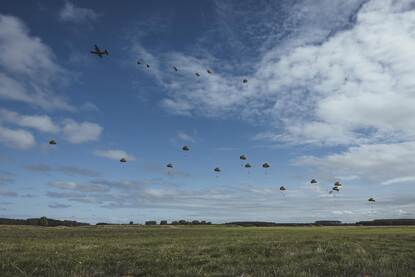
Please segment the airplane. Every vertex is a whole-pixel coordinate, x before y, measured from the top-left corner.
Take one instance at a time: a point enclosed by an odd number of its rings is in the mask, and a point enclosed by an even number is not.
[[[108,57],[109,53],[106,49],[103,51],[101,51],[97,45],[94,45],[94,50],[89,52],[92,54],[94,54],[100,57],[101,58],[105,55],[107,55]]]

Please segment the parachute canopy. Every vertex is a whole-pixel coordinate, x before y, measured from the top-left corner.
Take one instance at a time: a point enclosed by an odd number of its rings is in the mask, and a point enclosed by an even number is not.
[[[334,185],[336,187],[342,187],[342,184],[338,181],[336,181]]]
[[[309,182],[312,184],[316,184],[317,182],[317,180],[313,179]]]
[[[53,139],[49,141],[49,144],[52,145],[56,145],[57,144],[55,140]]]
[[[173,68],[177,73],[178,69],[176,66],[173,66]]]
[[[173,165],[170,163],[169,163],[165,166],[168,168],[173,168]]]
[[[283,186],[281,186],[280,189],[280,191],[285,191],[287,189]]]
[[[126,158],[121,158],[120,161],[122,163],[126,163],[127,162]]]
[[[246,168],[251,168],[252,166],[248,163],[247,163],[243,166]]]
[[[188,151],[191,149],[186,145],[182,147],[182,150],[184,151]]]
[[[217,167],[213,170],[216,172],[221,172],[221,169],[218,167]]]
[[[376,202],[374,198],[369,198],[368,201],[371,202]]]
[[[248,83],[248,80],[247,79],[243,79],[243,83]]]
[[[245,160],[248,158],[244,155],[241,155],[240,158],[240,160]]]
[[[267,163],[265,163],[261,166],[264,168],[268,168],[271,166]]]
[[[207,73],[210,74],[212,74],[212,71],[208,69],[207,68]]]
[[[196,72],[195,75],[198,77],[200,77],[200,73]]]

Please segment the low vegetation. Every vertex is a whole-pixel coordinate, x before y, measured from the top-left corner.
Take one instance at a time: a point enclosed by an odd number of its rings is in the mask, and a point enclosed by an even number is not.
[[[121,226],[48,227],[30,226],[0,226],[0,276],[246,276],[410,276],[415,276],[415,227],[407,227],[245,227],[206,225],[172,226],[173,225],[143,226],[126,224]]]

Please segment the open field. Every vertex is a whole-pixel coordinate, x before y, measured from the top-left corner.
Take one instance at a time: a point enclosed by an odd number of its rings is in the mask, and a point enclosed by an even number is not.
[[[53,228],[24,226],[0,226],[0,276],[6,276],[366,276],[415,276],[415,227],[302,227],[288,228],[282,227],[273,228],[214,226],[167,226],[163,227],[123,226],[57,227]]]

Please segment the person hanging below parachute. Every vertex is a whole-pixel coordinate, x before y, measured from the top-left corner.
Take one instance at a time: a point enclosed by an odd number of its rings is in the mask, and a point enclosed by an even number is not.
[[[262,166],[265,170],[265,174],[267,174],[267,171],[269,167],[270,169],[270,165],[266,162],[263,164],[262,165]]]
[[[178,69],[176,66],[173,66],[173,68],[177,73]]]
[[[284,193],[286,190],[287,189],[283,186],[282,185],[279,189],[284,198],[286,198],[285,195],[285,193]]]
[[[173,170],[173,164],[169,163],[165,166],[168,168],[167,172],[170,176],[171,173],[172,168]]]
[[[213,169],[215,170],[214,171],[216,174],[216,178],[220,175],[218,175],[221,171],[222,170],[218,167],[217,167]]]
[[[208,69],[207,68],[207,73],[210,74],[212,74],[212,71]]]

